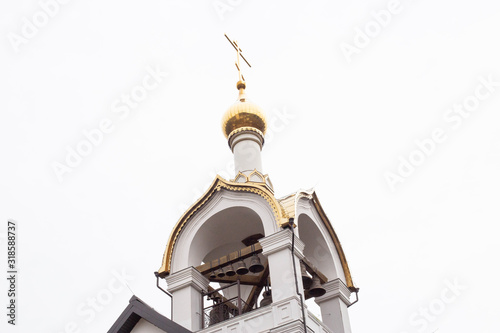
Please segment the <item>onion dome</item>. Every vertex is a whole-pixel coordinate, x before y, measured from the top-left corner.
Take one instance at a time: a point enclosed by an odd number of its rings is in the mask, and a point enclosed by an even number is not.
[[[223,132],[226,138],[230,139],[231,136],[242,131],[253,131],[258,133],[263,138],[266,132],[267,126],[267,122],[264,114],[261,108],[254,103],[247,100],[246,97],[245,90],[246,86],[244,81],[238,81],[237,88],[239,91],[239,96],[237,101],[231,106],[229,108],[224,115],[222,121],[222,126]]]

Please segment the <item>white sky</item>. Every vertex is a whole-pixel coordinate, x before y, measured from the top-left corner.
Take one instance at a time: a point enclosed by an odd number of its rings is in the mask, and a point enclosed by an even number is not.
[[[415,0],[401,0],[399,12],[376,34],[347,61],[340,47],[343,42],[353,45],[357,29],[376,28],[371,12],[387,8],[389,1],[170,1],[68,1],[44,25],[14,48],[9,38],[23,38],[22,28],[35,16],[39,25],[44,23],[39,1],[1,1],[0,163],[0,269],[6,273],[6,228],[8,218],[18,222],[18,326],[7,325],[6,308],[0,314],[2,332],[56,332],[93,332],[106,332],[129,302],[132,292],[114,280],[115,273],[126,270],[130,290],[160,312],[169,316],[169,298],[156,288],[153,272],[159,268],[168,237],[181,212],[203,192],[217,173],[225,173],[232,156],[220,127],[221,116],[237,97],[235,53],[222,34],[238,40],[253,68],[244,68],[248,96],[263,108],[276,125],[263,150],[263,167],[272,179],[278,198],[301,188],[314,187],[342,243],[356,284],[360,289],[360,302],[349,309],[353,332],[414,333],[497,332],[499,324],[498,253],[500,138],[500,86],[483,87],[479,77],[500,83],[500,4],[485,0],[471,2]],[[81,131],[98,128],[102,119],[110,119],[114,128],[60,183],[52,167],[54,162],[65,163],[67,145],[74,150],[85,138]],[[429,139],[437,127],[447,138],[392,192],[383,174],[397,171],[400,156],[418,158],[416,140]],[[113,104],[142,84],[149,65],[169,74],[130,114],[113,113]],[[483,99],[466,118],[447,112],[453,105],[476,101],[476,88]],[[0,304],[7,304],[7,280],[0,279]],[[213,6],[218,3],[229,3],[231,10],[219,15]],[[446,285],[455,281],[466,288],[453,294]],[[99,297],[107,303],[93,310],[88,300]],[[422,319],[418,309],[430,309],[431,319]],[[278,118],[276,113],[289,114],[288,118]],[[443,295],[449,303],[441,308]]]

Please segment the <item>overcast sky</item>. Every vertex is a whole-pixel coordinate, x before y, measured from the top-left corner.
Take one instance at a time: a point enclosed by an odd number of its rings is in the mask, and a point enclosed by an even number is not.
[[[205,191],[217,172],[224,177],[232,176],[231,153],[221,130],[221,115],[237,99],[235,53],[223,34],[237,40],[253,68],[244,68],[248,97],[265,109],[270,126],[263,152],[263,168],[273,181],[277,197],[314,187],[341,241],[356,285],[360,288],[360,301],[349,310],[353,333],[444,333],[497,332],[499,326],[498,253],[500,138],[500,5],[490,0],[465,1],[395,0],[365,1],[249,1],[227,0],[185,1],[99,1],[27,0],[0,2],[0,92],[0,182],[0,269],[7,276],[7,220],[17,222],[18,246],[17,326],[7,325],[7,279],[0,279],[1,332],[106,332],[135,294],[164,315],[169,316],[169,298],[156,288],[153,272],[159,269],[169,234],[183,211]]]

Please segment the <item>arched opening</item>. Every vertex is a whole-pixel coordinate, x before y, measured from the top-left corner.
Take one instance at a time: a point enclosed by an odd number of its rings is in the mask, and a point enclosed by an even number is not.
[[[300,214],[298,220],[298,226],[299,238],[305,243],[304,254],[306,258],[324,274],[325,274],[329,281],[337,277],[333,256],[325,238],[323,236],[319,228],[307,214]],[[309,311],[321,320],[323,320],[320,307],[316,304],[313,298],[306,301]]]
[[[259,237],[264,237],[264,226],[262,221],[258,214],[250,208],[238,206],[225,209],[217,213],[206,220],[196,233],[189,249],[188,261],[190,266],[196,267],[201,264],[211,262],[246,247],[250,244],[248,239],[251,238],[255,243]],[[247,285],[240,285],[239,293],[243,303],[243,308],[251,309],[254,305],[261,292],[257,290],[255,286]],[[221,291],[226,300],[231,300],[238,296],[238,290],[237,286],[233,286]],[[213,289],[217,289],[229,285],[225,283],[211,282],[210,285]],[[268,260],[260,253],[259,257],[262,264],[266,265]],[[246,276],[259,276],[260,273],[253,273],[249,272]],[[244,260],[247,266],[250,264],[251,257]],[[211,305],[210,301],[206,299],[204,301],[207,307]]]
[[[171,274],[191,266],[195,267],[207,258],[211,258],[222,253],[222,255],[226,254],[228,249],[241,248],[240,242],[250,235],[260,234],[264,237],[277,231],[279,227],[277,222],[280,218],[280,211],[275,203],[268,200],[264,192],[259,189],[255,189],[258,193],[251,192],[249,187],[239,190],[229,190],[223,189],[215,190],[206,198],[199,200],[198,204],[189,209],[178,222],[169,239],[165,253],[162,266],[159,272],[161,274]],[[212,186],[223,182],[217,179]]]
[[[328,279],[330,281],[338,277],[334,260],[332,254],[332,250],[328,245],[327,241],[316,224],[314,222],[307,214],[301,214],[298,219],[299,238],[305,243],[304,254]]]
[[[264,235],[264,229],[262,221],[258,214],[251,209],[246,207],[232,207],[223,210],[214,215],[204,222],[194,237],[191,245],[189,248],[189,253],[188,260],[189,266],[197,266],[204,262],[216,259],[246,246],[242,241],[248,237],[256,234],[260,234]]]

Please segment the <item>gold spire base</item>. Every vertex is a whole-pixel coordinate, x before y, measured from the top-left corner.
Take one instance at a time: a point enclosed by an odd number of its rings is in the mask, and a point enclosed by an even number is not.
[[[238,81],[236,86],[238,90],[245,89],[246,87],[246,85],[244,81],[240,80],[241,81]]]

